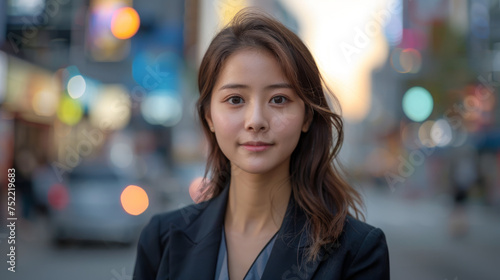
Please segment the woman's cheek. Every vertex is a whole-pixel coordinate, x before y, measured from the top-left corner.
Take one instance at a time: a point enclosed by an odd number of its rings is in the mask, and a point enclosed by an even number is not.
[[[274,118],[273,119],[271,123],[273,129],[277,132],[283,132],[287,134],[294,134],[295,129],[296,130],[300,130],[301,126],[301,120],[300,116],[289,114],[282,114],[284,115],[279,115]]]
[[[228,119],[231,118],[232,114],[230,110],[228,110],[222,106],[214,106],[212,113],[212,119],[214,123],[214,126],[218,129],[228,124]]]
[[[236,142],[236,131],[234,125],[231,121],[224,117],[219,115],[214,120],[215,132],[215,136],[217,140],[219,146],[221,150],[226,157],[231,160],[231,156]]]

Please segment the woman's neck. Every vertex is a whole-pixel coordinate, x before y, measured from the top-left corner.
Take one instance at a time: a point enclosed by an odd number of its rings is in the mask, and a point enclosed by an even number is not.
[[[280,227],[286,212],[291,193],[291,185],[289,180],[288,169],[286,173],[273,173],[273,175],[254,174],[250,174],[240,170],[232,170],[228,201],[225,217],[225,228],[234,234],[238,234],[249,237],[254,237],[271,232],[276,232]]]

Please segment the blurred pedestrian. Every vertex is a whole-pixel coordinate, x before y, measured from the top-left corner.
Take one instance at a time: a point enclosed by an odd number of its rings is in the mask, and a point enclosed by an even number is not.
[[[453,196],[453,202],[454,200],[453,209],[450,218],[450,233],[454,236],[462,236],[466,234],[469,226],[467,218],[466,207],[466,203],[470,190],[477,180],[477,165],[477,153],[474,147],[470,145],[464,145],[453,150],[451,157],[451,166],[450,171]]]

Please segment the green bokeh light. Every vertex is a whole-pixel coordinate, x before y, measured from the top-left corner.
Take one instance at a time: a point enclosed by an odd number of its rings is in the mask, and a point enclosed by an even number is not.
[[[418,122],[423,121],[428,118],[431,113],[433,109],[433,99],[430,93],[425,88],[419,87],[412,87],[405,93],[403,97],[402,104],[403,110],[406,116],[413,121]]]

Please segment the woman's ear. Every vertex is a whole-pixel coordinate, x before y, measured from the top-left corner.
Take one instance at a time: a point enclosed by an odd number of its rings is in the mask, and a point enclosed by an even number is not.
[[[210,111],[206,111],[204,116],[211,131],[214,132],[213,122],[212,121]]]
[[[314,110],[312,108],[306,115],[306,117],[304,121],[304,123],[302,127],[302,132],[304,132],[304,133],[308,131],[312,122],[314,114]]]

